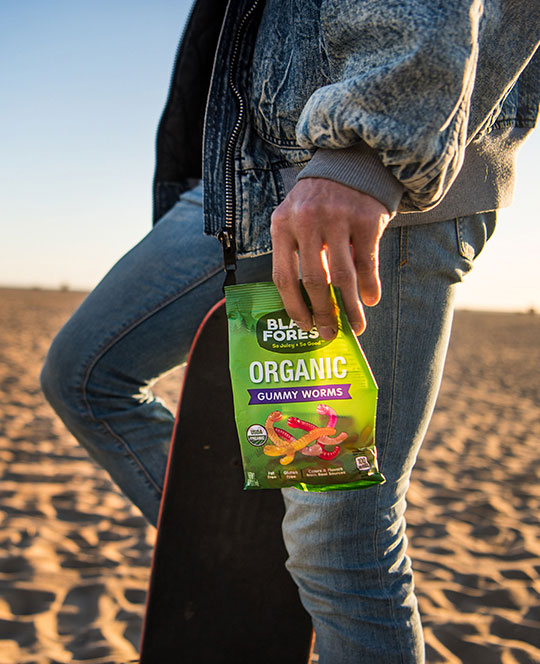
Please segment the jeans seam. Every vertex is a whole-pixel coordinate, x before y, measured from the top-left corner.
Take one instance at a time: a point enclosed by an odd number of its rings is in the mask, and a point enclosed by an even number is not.
[[[394,357],[392,381],[392,385],[390,399],[390,408],[384,451],[380,459],[380,467],[384,469],[384,459],[388,448],[388,444],[394,416],[396,377],[397,372],[399,339],[401,298],[401,268],[397,272],[397,286],[396,329],[394,349]],[[381,488],[377,496],[376,507],[375,511],[376,515],[375,528],[375,553],[378,566],[379,584],[382,592],[384,592],[383,575],[383,570],[380,560],[380,551],[379,540],[380,530],[379,523]],[[400,250],[399,261],[399,268],[403,267],[407,262],[408,227],[402,227],[400,234],[399,250]],[[392,619],[392,628],[396,635],[396,639],[400,646],[400,657],[402,662],[406,661],[404,656],[402,642],[396,627],[396,616],[394,608],[394,604],[391,599],[389,602]]]
[[[409,227],[407,226],[403,226],[400,235],[400,260],[399,267],[404,267],[408,260],[408,237]]]
[[[91,421],[95,422],[103,426],[110,435],[120,443],[122,447],[134,461],[161,497],[162,491],[147,471],[143,464],[135,453],[121,436],[115,432],[103,418],[96,417],[93,412],[87,394],[87,386],[92,372],[99,360],[121,339],[164,308],[179,298],[185,295],[213,276],[219,273],[222,269],[221,266],[205,274],[198,280],[194,282],[187,288],[168,297],[158,305],[142,316],[138,318],[125,328],[116,334],[98,351],[94,354],[92,360],[88,365],[82,381],[81,390],[82,400]]]
[[[161,499],[162,494],[162,489],[158,486],[150,475],[145,469],[144,466],[137,456],[121,436],[114,431],[107,422],[101,419],[98,419],[91,415],[92,420],[103,427],[107,433],[120,443],[125,452],[127,452],[127,458],[135,463],[138,468],[142,470],[144,477],[155,491]]]

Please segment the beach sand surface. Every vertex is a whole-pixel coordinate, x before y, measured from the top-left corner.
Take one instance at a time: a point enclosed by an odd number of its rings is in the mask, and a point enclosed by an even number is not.
[[[440,399],[413,476],[408,503],[409,549],[416,575],[417,594],[425,627],[428,663],[515,664],[540,663],[540,361],[540,315],[457,312]],[[40,368],[54,334],[83,299],[83,292],[0,289],[0,664],[124,664],[136,660],[155,533],[63,427],[41,395],[38,379]],[[180,386],[181,369],[161,380],[156,390],[174,410]]]

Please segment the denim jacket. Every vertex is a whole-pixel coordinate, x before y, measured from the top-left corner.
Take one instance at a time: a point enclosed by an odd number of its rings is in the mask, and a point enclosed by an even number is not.
[[[425,223],[501,207],[510,203],[516,150],[537,120],[540,95],[539,0],[304,0],[198,0],[194,5],[178,50],[168,101],[158,129],[154,208],[156,221],[172,206],[179,194],[203,177],[205,232],[235,241],[240,254],[253,255],[270,251],[270,215],[299,177],[327,177],[375,196],[394,214],[393,224]]]

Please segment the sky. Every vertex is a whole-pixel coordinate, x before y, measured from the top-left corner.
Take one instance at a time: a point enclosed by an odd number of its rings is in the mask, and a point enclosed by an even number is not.
[[[151,229],[151,187],[155,154],[155,132],[167,95],[175,52],[191,3],[187,0],[46,0],[4,0],[0,4],[0,85],[3,93],[0,108],[0,285],[90,290],[109,268]],[[538,205],[540,132],[535,131],[518,156],[518,178],[514,205],[500,213],[497,230],[459,290],[457,304],[460,308],[525,311],[533,307],[540,311],[540,214]]]

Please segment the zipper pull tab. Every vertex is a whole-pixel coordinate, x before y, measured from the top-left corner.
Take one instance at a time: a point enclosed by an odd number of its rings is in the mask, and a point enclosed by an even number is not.
[[[224,268],[226,275],[224,282],[223,287],[236,284],[236,278],[235,274],[237,266],[236,253],[236,245],[234,236],[226,227],[219,232],[218,237],[222,245],[223,254]]]

